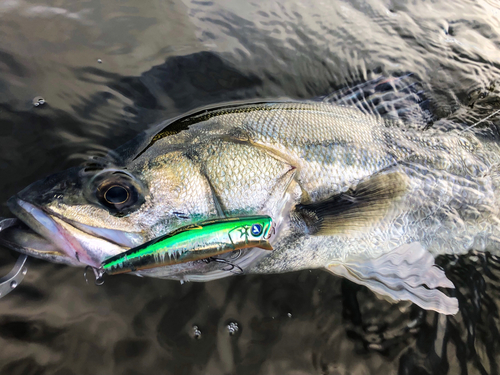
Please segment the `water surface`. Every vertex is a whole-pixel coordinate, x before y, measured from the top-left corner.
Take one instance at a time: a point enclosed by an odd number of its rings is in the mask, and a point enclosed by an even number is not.
[[[324,96],[339,88],[368,78],[374,73],[387,75],[411,72],[422,83],[436,118],[452,117],[472,123],[480,118],[477,108],[487,115],[500,108],[497,85],[500,74],[500,7],[497,1],[315,1],[169,1],[105,0],[74,1],[8,0],[0,2],[0,202],[47,174],[84,162],[91,155],[102,155],[160,121],[206,105],[238,100],[309,99]],[[24,282],[0,303],[0,374],[12,374],[492,374],[499,374],[500,357],[499,310],[500,296],[500,261],[491,255],[472,254],[466,257],[437,259],[457,287],[462,312],[449,318],[405,303],[394,305],[378,300],[372,292],[320,270],[280,275],[236,277],[200,284],[121,276],[109,278],[101,288],[85,284],[83,270],[33,260]],[[0,254],[1,271],[6,274],[16,258],[13,253],[3,248]],[[0,216],[10,216],[5,204],[1,205]],[[34,106],[40,96],[46,103]]]

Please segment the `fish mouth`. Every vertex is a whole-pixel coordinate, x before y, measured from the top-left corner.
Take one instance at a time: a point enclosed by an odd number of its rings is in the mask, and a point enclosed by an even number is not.
[[[9,200],[7,204],[13,214],[22,221],[0,232],[0,242],[12,249],[25,254],[52,261],[77,266],[86,266],[99,267],[102,261],[108,257],[117,254],[126,250],[140,239],[132,237],[127,233],[115,230],[91,227],[84,224],[72,222],[43,208],[21,199],[14,195]]]

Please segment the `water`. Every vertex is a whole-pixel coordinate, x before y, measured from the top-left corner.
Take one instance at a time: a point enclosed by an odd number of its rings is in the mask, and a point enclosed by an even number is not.
[[[438,119],[455,113],[457,118],[478,121],[469,107],[480,108],[486,115],[499,108],[498,81],[500,74],[500,7],[496,1],[311,1],[149,1],[146,6],[140,1],[9,0],[0,2],[0,203],[36,179],[111,150],[155,123],[204,105],[235,100],[320,97],[353,81],[363,81],[372,71],[384,74],[411,72],[422,82]],[[386,374],[499,374],[500,357],[499,315],[500,261],[489,255],[474,254],[467,257],[438,259],[456,286],[462,312],[449,318],[402,303],[395,306],[377,299],[369,290],[318,270],[279,275],[234,277],[204,284],[186,283],[122,276],[110,278],[100,287],[85,284],[83,270],[32,260],[25,280],[0,303],[0,374]],[[14,263],[15,253],[0,251],[0,271],[5,275]],[[228,328],[232,322],[239,329],[231,335]],[[9,216],[3,204],[0,216]]]

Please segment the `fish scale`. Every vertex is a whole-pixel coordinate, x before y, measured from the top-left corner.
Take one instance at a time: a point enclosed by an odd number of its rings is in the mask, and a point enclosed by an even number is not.
[[[272,190],[280,179],[290,170],[291,166],[279,161],[264,151],[248,145],[241,145],[236,143],[224,141],[220,139],[201,145],[197,149],[197,159],[202,166],[204,172],[214,188],[220,203],[227,212],[251,212],[256,207],[262,207],[268,198]],[[215,156],[213,150],[220,151]]]
[[[364,123],[360,125],[356,120],[364,118],[358,113],[352,109],[322,104],[297,104],[293,110],[288,109],[290,104],[277,104],[273,109],[248,119],[244,122],[243,127],[252,142],[285,157],[291,164],[301,169],[298,178],[303,188],[308,191],[313,200],[337,193],[354,182],[391,164],[392,160],[381,146],[382,142],[377,135],[385,125],[383,120],[372,117],[368,118],[368,124]],[[371,161],[362,165],[355,163],[345,163],[347,157],[357,161],[359,155],[368,153],[371,157],[362,159]],[[353,120],[349,124],[351,128],[347,129],[343,126],[341,120]],[[344,172],[338,174],[340,166]]]

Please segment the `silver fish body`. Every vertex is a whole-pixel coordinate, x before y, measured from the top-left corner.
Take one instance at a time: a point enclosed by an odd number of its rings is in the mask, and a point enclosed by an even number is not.
[[[204,111],[162,124],[159,129],[119,149],[114,160],[102,160],[92,169],[76,168],[35,183],[12,198],[9,203],[12,212],[29,226],[0,232],[3,243],[29,255],[67,263],[97,266],[105,259],[185,225],[222,216],[270,215],[277,225],[271,251],[252,249],[225,257],[247,273],[276,273],[323,267],[368,287],[392,300],[409,299],[423,307],[447,313],[456,313],[456,301],[434,288],[453,286],[432,260],[439,254],[462,254],[471,249],[498,252],[499,178],[500,149],[496,143],[478,139],[473,132],[452,129],[445,131],[438,127],[422,130],[397,120],[391,120],[350,107],[318,102],[285,102],[242,105]],[[194,281],[205,281],[232,275],[223,264],[198,261],[137,272],[143,275]]]

